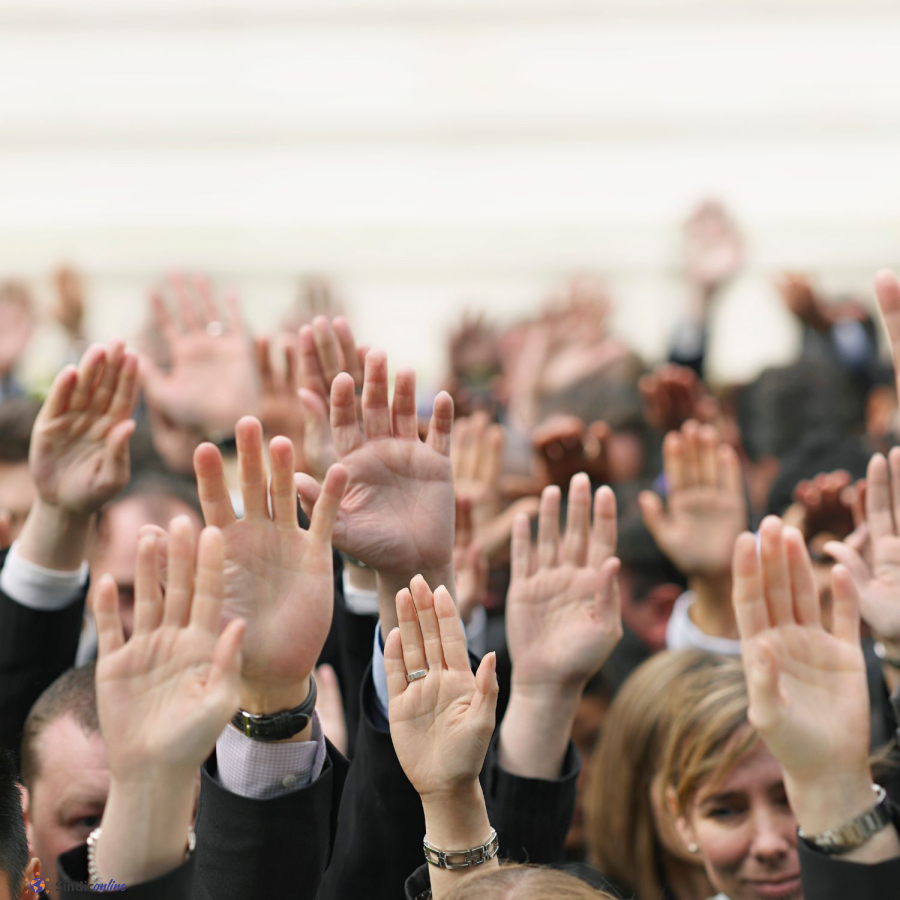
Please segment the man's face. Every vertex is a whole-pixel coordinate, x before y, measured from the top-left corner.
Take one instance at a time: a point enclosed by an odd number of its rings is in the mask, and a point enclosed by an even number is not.
[[[35,488],[29,472],[27,463],[0,463],[0,512],[7,512],[11,518],[12,538],[16,538],[33,503],[36,495]]]
[[[163,503],[156,503],[157,514],[140,495],[112,504],[104,513],[97,544],[90,560],[92,585],[97,585],[102,575],[109,574],[115,579],[119,590],[119,604],[125,636],[129,638],[133,630],[134,592],[134,575],[139,531],[144,525],[153,524],[167,529],[172,518],[187,514],[194,521],[198,534],[202,524],[194,511],[175,498],[163,498]]]
[[[71,715],[64,715],[46,727],[37,741],[38,775],[29,791],[27,806],[27,827],[31,853],[43,862],[42,875],[51,894],[55,894],[57,875],[57,858],[62,854],[84,843],[91,831],[99,825],[109,790],[109,774],[106,750],[100,733],[87,735]]]

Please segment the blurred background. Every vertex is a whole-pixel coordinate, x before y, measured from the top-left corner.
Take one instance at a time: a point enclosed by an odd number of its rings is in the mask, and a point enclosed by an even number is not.
[[[651,362],[662,359],[685,302],[682,223],[699,199],[716,196],[728,206],[744,237],[745,263],[714,306],[707,373],[712,382],[742,380],[797,353],[800,331],[771,282],[785,268],[812,272],[831,293],[856,292],[868,303],[872,273],[900,257],[900,86],[896,51],[900,6],[891,0],[660,0],[215,0],[0,0],[0,274],[25,280],[42,306],[54,303],[51,274],[64,261],[82,273],[87,331],[93,338],[135,333],[145,316],[148,289],[173,270],[207,272],[217,286],[235,289],[254,328],[272,328],[286,316],[308,275],[327,276],[358,334],[435,387],[446,367],[447,334],[466,309],[482,309],[500,323],[534,311],[574,273],[599,273],[613,299],[612,330]],[[28,363],[38,369],[55,354],[48,342]]]

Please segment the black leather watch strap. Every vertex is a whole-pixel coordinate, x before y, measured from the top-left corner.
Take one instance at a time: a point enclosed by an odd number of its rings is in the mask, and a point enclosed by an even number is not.
[[[309,694],[304,703],[294,709],[282,711],[274,714],[256,715],[239,709],[232,720],[232,724],[240,731],[252,739],[269,742],[287,740],[294,736],[307,727],[315,710],[317,691],[314,676],[310,674]]]

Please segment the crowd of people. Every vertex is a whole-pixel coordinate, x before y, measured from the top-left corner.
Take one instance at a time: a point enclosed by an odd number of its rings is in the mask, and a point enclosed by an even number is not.
[[[535,317],[504,324],[470,316],[449,339],[445,388],[424,401],[412,369],[391,370],[384,352],[361,344],[321,282],[312,282],[278,334],[250,336],[236,298],[220,300],[204,278],[174,277],[151,295],[147,323],[108,344],[86,342],[85,289],[74,271],[60,272],[53,316],[69,357],[42,394],[21,376],[40,317],[25,284],[9,282],[0,293],[0,900],[118,891],[155,900],[289,897],[298,900],[587,900],[887,900],[900,885],[900,460],[896,371],[878,347],[882,333],[900,367],[900,280],[886,269],[874,277],[876,302],[824,295],[808,275],[786,274],[776,282],[805,335],[799,359],[742,384],[712,384],[704,372],[711,311],[745,260],[739,231],[723,206],[708,201],[686,222],[684,270],[689,296],[664,365],[651,367],[609,331],[610,298],[596,279],[576,278]]]

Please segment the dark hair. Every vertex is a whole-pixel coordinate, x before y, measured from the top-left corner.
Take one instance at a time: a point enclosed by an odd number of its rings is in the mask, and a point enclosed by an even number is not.
[[[14,398],[0,404],[0,462],[13,464],[27,462],[29,453],[31,435],[41,404],[36,400],[25,398]]]
[[[23,813],[21,796],[15,773],[15,769],[11,756],[6,752],[0,752],[0,872],[6,872],[11,894],[14,898],[21,892],[29,857],[29,852]]]
[[[132,478],[129,483],[106,508],[130,499],[139,498],[146,501],[151,507],[155,504],[161,504],[168,500],[173,499],[188,507],[202,517],[196,483],[193,479],[170,473],[155,471],[145,471]],[[160,512],[160,517],[165,513]]]
[[[24,783],[31,791],[40,773],[39,755],[37,745],[44,730],[55,721],[65,715],[71,715],[88,736],[100,732],[95,687],[95,664],[91,662],[80,667],[68,670],[47,688],[32,707],[25,722],[21,744],[21,770]]]

